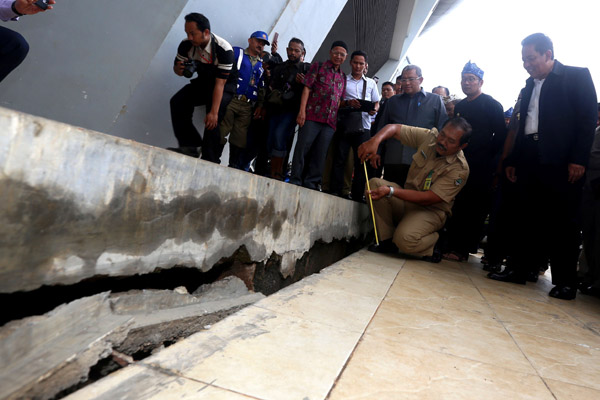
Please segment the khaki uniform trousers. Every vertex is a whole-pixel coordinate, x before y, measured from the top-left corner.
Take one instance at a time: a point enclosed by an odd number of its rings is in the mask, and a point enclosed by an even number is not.
[[[243,149],[246,147],[247,139],[247,132],[252,120],[253,112],[253,104],[249,102],[235,98],[234,97],[228,105],[223,119],[219,126],[221,138],[221,145],[225,145],[227,142],[227,136],[231,133],[229,140],[231,144]]]
[[[380,241],[392,238],[393,243],[397,246],[402,253],[418,256],[431,256],[435,245],[439,237],[437,231],[443,228],[446,218],[445,213],[441,210],[434,210],[394,197],[389,198],[385,197],[372,202]],[[395,188],[401,188],[398,184],[377,178],[373,178],[368,181],[372,190],[382,186],[391,186]]]

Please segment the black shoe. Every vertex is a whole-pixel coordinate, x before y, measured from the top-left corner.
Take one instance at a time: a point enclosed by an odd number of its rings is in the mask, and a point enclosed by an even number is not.
[[[559,286],[557,285],[549,292],[549,296],[555,298],[566,300],[571,300],[576,298],[576,289],[572,287],[566,286]]]
[[[374,244],[370,245],[368,248],[369,251],[377,253],[395,253],[399,252],[397,246],[393,243],[391,239],[387,239],[387,240],[382,241],[378,244],[380,245]]]
[[[506,269],[502,272],[490,272],[487,277],[494,280],[513,283],[525,285],[526,283],[526,279],[520,275],[515,272],[515,270],[510,269]]]
[[[502,264],[500,263],[486,263],[482,268],[484,271],[500,273],[502,269]]]
[[[539,275],[537,271],[531,271],[527,273],[527,275],[526,280],[529,282],[536,283],[538,280]]]
[[[442,259],[442,254],[440,250],[438,249],[434,249],[433,254],[430,256],[423,256],[422,259],[424,261],[432,263],[440,263]]]
[[[201,157],[197,147],[182,147],[172,148],[170,147],[166,149],[175,152],[192,157],[197,158]]]

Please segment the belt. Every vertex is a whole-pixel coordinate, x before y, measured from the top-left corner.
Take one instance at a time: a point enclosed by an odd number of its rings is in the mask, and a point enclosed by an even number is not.
[[[534,134],[526,134],[525,137],[528,138],[528,139],[536,142],[539,141],[540,137],[541,136],[537,133],[532,133]]]
[[[242,101],[247,102],[253,102],[254,100],[247,98],[246,95],[235,95],[234,98],[235,98]]]

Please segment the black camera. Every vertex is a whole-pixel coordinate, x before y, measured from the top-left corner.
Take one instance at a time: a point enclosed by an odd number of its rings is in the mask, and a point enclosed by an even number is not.
[[[187,78],[191,78],[196,71],[197,70],[197,66],[195,61],[193,60],[189,60],[191,61],[187,61],[183,62],[184,69],[183,70],[183,76]]]
[[[48,0],[37,0],[34,4],[41,9],[44,10],[48,9]]]

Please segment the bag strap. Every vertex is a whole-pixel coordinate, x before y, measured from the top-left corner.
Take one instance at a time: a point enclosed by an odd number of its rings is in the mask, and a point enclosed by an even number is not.
[[[363,89],[362,100],[365,100],[366,94],[367,81],[365,78],[363,81]]]

